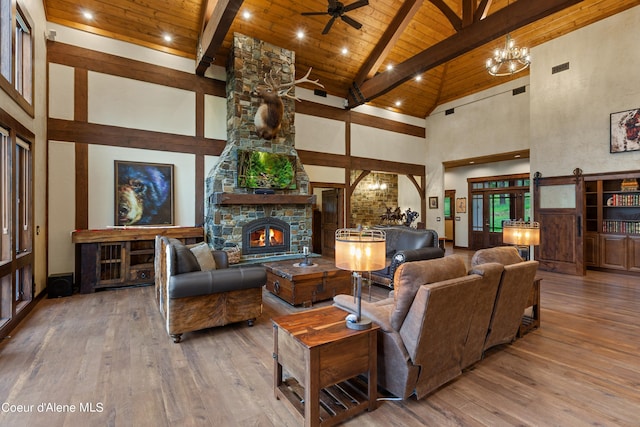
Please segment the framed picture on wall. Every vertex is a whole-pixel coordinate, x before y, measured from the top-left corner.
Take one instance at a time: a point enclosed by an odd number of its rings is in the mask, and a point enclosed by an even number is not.
[[[123,161],[115,160],[115,225],[119,226],[140,225],[174,225],[174,200],[173,187],[174,165]]]
[[[466,213],[466,197],[462,197],[464,198],[457,198],[456,201],[456,213]]]
[[[634,109],[610,114],[610,153],[616,153],[640,150],[640,109]]]
[[[429,208],[432,209],[437,209],[438,207],[438,197],[429,197]]]

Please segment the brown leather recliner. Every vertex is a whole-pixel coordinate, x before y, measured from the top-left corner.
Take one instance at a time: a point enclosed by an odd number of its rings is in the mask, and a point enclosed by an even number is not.
[[[212,250],[216,266],[214,270],[202,271],[189,248],[183,245],[180,241],[157,235],[155,248],[156,298],[160,311],[164,317],[167,332],[176,342],[180,342],[183,333],[247,320],[250,326],[262,311],[262,287],[266,282],[266,270],[261,266],[253,266],[228,268],[227,252]]]
[[[509,343],[515,340],[535,277],[539,265],[539,261],[524,261],[520,256],[516,247],[512,246],[502,246],[477,251],[472,258],[471,262],[472,268],[487,263],[499,263],[505,266],[502,272],[492,315],[484,345],[484,350],[500,344]]]
[[[462,360],[483,278],[480,274],[467,274],[465,263],[461,257],[453,255],[442,258],[404,263],[398,269],[395,274],[393,297],[374,303],[362,301],[362,315],[370,319],[381,327],[378,343],[378,384],[393,394],[404,399],[414,394],[419,399],[460,375],[462,371]],[[339,295],[334,298],[334,305],[348,311],[356,312],[353,296]],[[493,268],[501,268],[495,264]]]

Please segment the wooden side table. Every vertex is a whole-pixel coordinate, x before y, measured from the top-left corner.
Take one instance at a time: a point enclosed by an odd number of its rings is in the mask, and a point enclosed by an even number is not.
[[[531,315],[524,314],[517,335],[518,338],[535,329],[540,327],[540,286],[541,278],[535,278],[533,284],[526,307],[532,309]]]
[[[374,324],[371,329],[358,331],[346,328],[345,319],[348,313],[340,309],[331,306],[273,318],[274,357],[274,391],[275,397],[289,403],[293,411],[303,417],[305,426],[330,426],[341,422],[365,410],[373,411],[376,407],[377,400],[377,334],[379,327]],[[366,389],[362,390],[363,381],[357,377],[362,374],[366,374],[368,378]],[[283,380],[283,371],[289,374],[289,378]]]

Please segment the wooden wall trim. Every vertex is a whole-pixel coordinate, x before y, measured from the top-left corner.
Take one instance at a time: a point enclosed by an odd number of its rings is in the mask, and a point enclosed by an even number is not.
[[[377,171],[381,172],[394,173],[403,175],[426,176],[425,165],[394,162],[383,160],[372,159],[357,157],[351,157],[350,165],[351,169]]]
[[[74,121],[87,122],[88,120],[88,71],[84,69],[80,69],[76,68],[74,71]]]
[[[366,114],[315,103],[308,101],[304,101],[296,104],[296,113],[340,121],[342,121],[379,129],[422,138],[426,138],[426,132],[425,128],[374,116]]]
[[[75,144],[75,225],[75,229],[87,229],[89,225],[89,209],[88,205],[89,189],[88,178],[89,174],[88,165],[88,144]]]
[[[226,141],[193,136],[189,136],[111,126],[48,118],[48,139],[53,140],[131,148],[135,148],[204,155],[219,156],[226,145]]]
[[[148,63],[75,46],[59,42],[48,41],[47,45],[49,62],[106,74],[133,79],[156,84],[215,96],[226,97],[225,82],[198,76],[194,74]]]

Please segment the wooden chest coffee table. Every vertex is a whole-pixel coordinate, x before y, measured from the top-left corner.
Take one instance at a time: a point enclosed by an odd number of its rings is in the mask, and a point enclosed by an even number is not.
[[[319,257],[313,257],[308,259],[314,266],[299,266],[300,260],[290,260],[265,263],[267,274],[266,288],[274,294],[293,305],[303,304],[307,306],[319,301],[329,299],[338,294],[352,294],[351,272],[337,268],[333,258]]]

